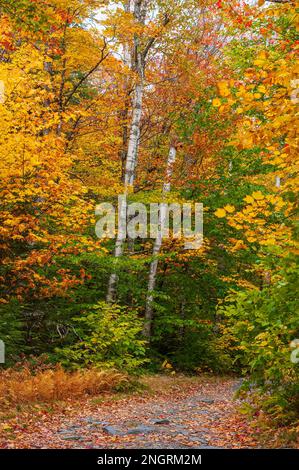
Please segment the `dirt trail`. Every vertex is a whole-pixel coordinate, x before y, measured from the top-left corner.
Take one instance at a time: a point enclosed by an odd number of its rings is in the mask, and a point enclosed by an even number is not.
[[[238,403],[233,398],[239,382],[235,380],[213,379],[203,379],[184,382],[161,378],[154,382],[154,393],[146,393],[118,399],[115,397],[93,400],[75,404],[67,404],[63,410],[50,413],[40,411],[38,417],[34,417],[29,425],[27,416],[27,427],[23,428],[21,417],[12,427],[12,432],[7,434],[6,439],[1,435],[0,447],[19,448],[88,448],[107,449],[111,448],[176,449],[193,448],[197,449],[212,448],[247,448],[256,447],[257,443],[247,421],[237,410]]]

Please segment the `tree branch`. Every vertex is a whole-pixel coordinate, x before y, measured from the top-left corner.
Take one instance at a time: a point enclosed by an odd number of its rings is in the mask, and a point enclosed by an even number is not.
[[[266,0],[266,2],[275,3],[281,3],[283,4],[288,3],[292,3],[293,0]]]
[[[108,57],[109,53],[109,52],[105,54],[105,50],[107,49],[107,43],[105,39],[104,40],[104,45],[101,51],[101,58],[93,68],[83,76],[75,86],[65,101],[64,105],[64,109],[79,88],[96,70],[104,60]]]
[[[143,52],[142,57],[143,55],[143,60],[145,60],[149,51],[153,45],[156,40],[158,36],[156,36],[151,38],[150,38]],[[170,21],[170,17],[166,14],[164,18],[163,24],[162,25],[163,27],[167,26],[167,25]]]

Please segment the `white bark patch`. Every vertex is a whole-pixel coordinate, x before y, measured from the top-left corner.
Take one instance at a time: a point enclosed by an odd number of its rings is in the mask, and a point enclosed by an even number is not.
[[[143,80],[136,85],[135,90],[133,101],[132,117],[129,140],[128,147],[126,166],[125,181],[125,188],[134,187],[136,168],[139,145],[141,121],[142,115],[143,93],[144,91]]]

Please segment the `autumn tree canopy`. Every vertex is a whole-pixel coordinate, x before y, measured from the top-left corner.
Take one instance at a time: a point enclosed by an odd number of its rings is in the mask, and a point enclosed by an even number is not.
[[[124,0],[117,2],[106,0],[4,0],[0,2],[0,198],[0,284],[0,337],[6,344],[9,367],[24,357],[45,355],[50,363],[62,363],[65,368],[104,367],[137,371],[141,369],[196,372],[201,371],[243,374],[256,382],[260,396],[267,392],[273,399],[269,414],[292,422],[298,402],[298,365],[291,363],[292,341],[298,338],[298,301],[295,296],[298,248],[298,119],[299,83],[298,50],[299,5],[297,0],[264,2],[200,0]],[[117,226],[113,238],[98,238],[95,229],[100,214],[95,209],[101,203],[117,206],[119,195],[125,195],[129,203],[145,204],[147,212],[154,203],[204,204],[204,243],[195,249],[185,249],[186,240],[160,236],[131,239]],[[163,228],[165,220],[161,209],[157,224]]]

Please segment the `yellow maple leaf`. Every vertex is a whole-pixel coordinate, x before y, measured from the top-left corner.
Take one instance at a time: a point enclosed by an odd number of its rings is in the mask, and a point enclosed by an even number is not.
[[[226,210],[224,209],[219,209],[215,212],[215,216],[218,218],[225,218],[226,216]]]
[[[235,211],[235,206],[231,205],[226,205],[224,208],[225,211],[229,213],[234,213]]]
[[[252,196],[254,199],[258,201],[261,200],[265,199],[265,197],[261,191],[257,191],[253,193]]]
[[[245,197],[244,200],[246,202],[249,204],[253,204],[255,200],[254,199],[252,196],[249,195]]]
[[[264,94],[265,92],[266,94],[266,87],[264,85],[260,85],[258,88],[258,90],[259,92]]]
[[[213,106],[216,107],[220,107],[222,104],[220,99],[219,98],[215,98],[214,100],[213,98]]]

